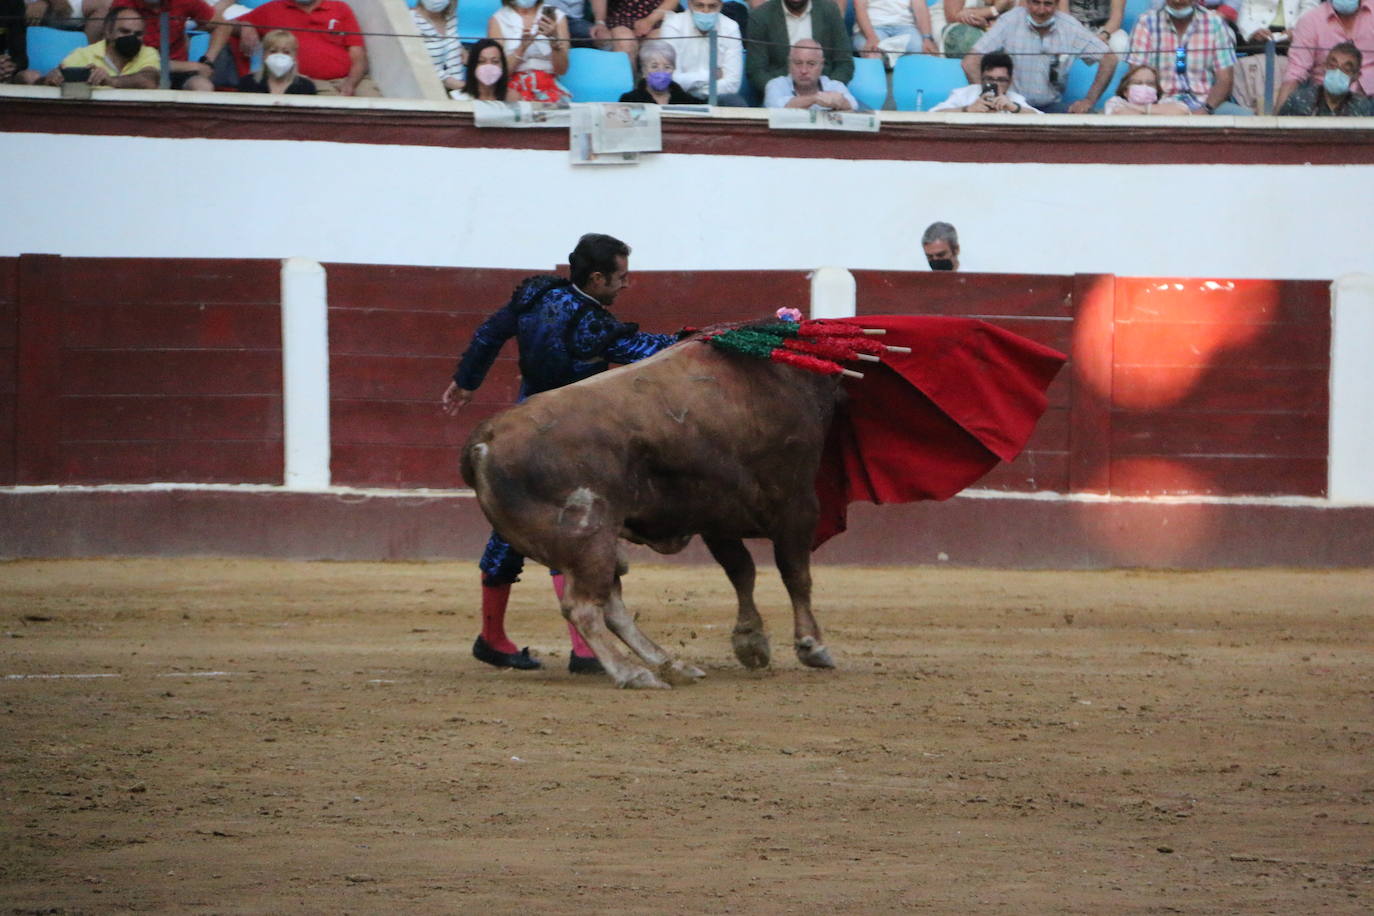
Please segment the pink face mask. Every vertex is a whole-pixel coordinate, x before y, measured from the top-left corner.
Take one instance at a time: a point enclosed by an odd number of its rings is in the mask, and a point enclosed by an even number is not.
[[[474,70],[474,74],[480,83],[490,86],[495,84],[501,78],[502,68],[497,64],[485,63],[477,66]]]
[[[1147,105],[1155,103],[1158,99],[1157,90],[1152,86],[1145,84],[1133,84],[1127,87],[1127,100],[1133,104],[1140,105]]]

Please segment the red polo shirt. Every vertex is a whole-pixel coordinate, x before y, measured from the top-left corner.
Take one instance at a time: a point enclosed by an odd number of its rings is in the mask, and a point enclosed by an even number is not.
[[[309,11],[293,0],[272,0],[236,20],[254,25],[262,38],[269,30],[282,29],[293,31],[299,42],[298,69],[304,76],[325,80],[344,78],[350,70],[349,47],[363,47],[364,41],[351,8],[341,0],[321,0]]]
[[[130,8],[142,16],[145,24],[144,45],[160,51],[160,12],[165,7],[169,15],[169,56],[171,60],[187,61],[186,24],[189,19],[205,26],[215,18],[213,8],[203,0],[165,0],[164,6],[152,6],[141,0],[115,0],[112,9]]]

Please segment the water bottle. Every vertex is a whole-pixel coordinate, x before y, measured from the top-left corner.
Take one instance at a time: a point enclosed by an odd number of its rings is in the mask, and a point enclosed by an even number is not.
[[[924,111],[923,96],[923,89],[918,88],[916,98],[915,111]]]

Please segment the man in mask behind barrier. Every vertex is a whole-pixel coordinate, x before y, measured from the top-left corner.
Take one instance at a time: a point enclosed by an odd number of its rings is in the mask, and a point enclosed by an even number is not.
[[[72,51],[42,81],[48,85],[59,86],[69,79],[73,82],[87,82],[94,87],[101,86],[130,89],[157,89],[159,82],[160,57],[157,51],[144,45],[143,38],[145,29],[142,17],[132,9],[112,10],[106,17],[105,39]]]
[[[341,0],[272,0],[215,29],[206,57],[212,62],[236,31],[240,40],[239,51],[247,59],[260,47],[259,29],[264,33],[276,29],[283,29],[294,34],[299,42],[298,69],[301,74],[313,80],[319,94],[373,97],[381,96],[380,89],[368,75],[369,64],[360,27],[350,7]]]
[[[1374,97],[1374,0],[1330,0],[1303,14],[1294,27],[1284,80],[1279,90],[1277,103],[1280,108],[1297,87],[1313,79],[1322,80],[1325,68],[1324,63],[1330,50],[1343,42],[1352,42],[1364,57],[1354,91]]]
[[[922,246],[929,266],[932,271],[957,271],[959,267],[959,244],[957,231],[952,224],[945,222],[934,222],[927,227],[921,239]]]

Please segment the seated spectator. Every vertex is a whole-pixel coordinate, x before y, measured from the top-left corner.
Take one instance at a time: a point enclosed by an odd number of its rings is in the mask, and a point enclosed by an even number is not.
[[[1018,58],[1013,85],[1034,106],[1044,112],[1086,113],[1091,111],[1114,74],[1117,60],[1106,44],[1068,14],[1056,10],[1056,0],[1026,0],[1026,4],[999,17],[995,25],[978,40],[963,61],[963,68],[971,84],[980,70],[979,61],[982,54],[992,51],[1003,51]],[[1066,105],[1061,97],[1071,61],[1077,58],[1097,62],[1097,73],[1085,97]]]
[[[501,41],[510,72],[508,88],[517,99],[555,104],[566,102],[570,97],[566,89],[556,81],[568,68],[569,35],[566,15],[559,9],[534,0],[502,0],[502,6],[489,18],[488,37]]]
[[[592,38],[604,46],[628,54],[633,68],[638,56],[638,45],[640,40],[658,37],[660,24],[667,15],[677,10],[679,0],[592,0],[595,21],[591,32]]]
[[[276,94],[317,94],[315,82],[299,74],[297,66],[298,42],[294,34],[284,30],[273,30],[262,38],[262,70],[244,76],[239,83],[239,91]]]
[[[1167,0],[1164,7],[1141,15],[1132,33],[1128,61],[1129,65],[1148,64],[1159,74],[1161,97],[1184,102],[1193,114],[1223,114],[1246,115],[1254,113],[1229,100],[1233,84],[1236,57],[1230,28],[1220,15],[1194,5],[1193,0]]]
[[[1353,42],[1344,42],[1331,49],[1326,56],[1322,80],[1305,83],[1289,94],[1278,114],[1286,116],[1374,116],[1374,99],[1355,91],[1363,62],[1363,54]]]
[[[1000,112],[1013,114],[1042,113],[1021,94],[1011,90],[1013,79],[1013,60],[1006,52],[995,51],[981,56],[979,82],[955,89],[944,101],[933,107],[930,111],[957,111],[973,113],[985,113]]]
[[[823,75],[824,54],[819,43],[813,39],[803,39],[793,46],[789,58],[789,73],[767,82],[764,95],[764,106],[770,108],[811,108],[840,111],[858,110],[859,105],[844,83]]]
[[[1323,78],[1321,65],[1332,48],[1344,42],[1352,42],[1361,52],[1363,60],[1358,86],[1360,92],[1367,96],[1374,95],[1374,0],[1329,0],[1310,10],[1299,19],[1293,29],[1293,39],[1283,83],[1278,93],[1278,103],[1280,107],[1299,85]]]
[[[465,81],[464,52],[458,31],[457,16],[457,0],[420,0],[411,11],[414,24],[425,45],[435,71],[446,92],[453,96],[462,91]]]
[[[505,55],[500,42],[488,37],[475,42],[470,49],[466,83],[463,89],[455,98],[465,100],[505,102],[507,97],[507,88],[509,77]]]
[[[74,68],[89,69],[88,83],[93,87],[100,86],[129,89],[157,89],[159,82],[160,60],[159,52],[143,44],[144,24],[142,19],[133,9],[110,10],[106,17],[106,37],[98,42],[72,51],[61,63],[44,77],[43,82],[56,87],[64,82],[63,69]]]
[[[855,24],[853,35],[854,53],[867,58],[881,57],[884,51],[913,54],[922,53],[937,55],[940,51],[933,34],[929,8],[924,0],[854,0]]]
[[[688,10],[664,18],[660,34],[677,52],[677,67],[674,73],[674,81],[698,103],[709,98],[709,33],[715,30],[717,37],[717,104],[728,107],[746,107],[747,103],[740,94],[743,71],[743,48],[739,26],[731,19],[722,15],[722,0],[688,0]]]
[[[641,77],[634,89],[621,95],[620,102],[636,102],[662,105],[677,104],[700,104],[699,100],[685,92],[681,86],[672,79],[676,65],[676,57],[673,47],[669,42],[661,40],[650,40],[641,43],[639,52]]]
[[[1239,0],[1236,23],[1239,46],[1249,47],[1254,53],[1238,57],[1232,96],[1237,103],[1257,113],[1263,113],[1263,100],[1265,85],[1266,55],[1262,53],[1267,42],[1274,40],[1276,53],[1281,57],[1287,55],[1292,26],[1304,13],[1318,5],[1319,0]],[[1279,60],[1276,83],[1271,88],[1270,106],[1277,108],[1277,91],[1282,81],[1281,72],[1286,63]]]
[[[928,265],[932,271],[957,271],[959,267],[959,242],[956,228],[948,222],[934,222],[927,227],[922,236],[921,243]]]
[[[1109,49],[1116,54],[1125,54],[1129,47],[1129,37],[1122,27],[1126,0],[1059,0],[1059,10],[1068,14],[1108,45]]]
[[[814,39],[823,50],[825,62],[823,75],[834,82],[847,83],[853,78],[854,69],[851,44],[840,7],[830,0],[768,0],[750,13],[747,29],[748,45],[745,65],[747,78],[756,92],[763,93],[771,80],[789,74],[791,47],[802,39]]]
[[[26,5],[28,25],[38,25],[72,31],[83,31],[90,43],[97,43],[104,38],[105,22],[112,0],[30,0]]]
[[[27,15],[24,0],[0,0],[0,84],[15,82],[33,82],[32,76],[25,76],[35,72],[28,69],[27,43],[26,39]]]
[[[368,76],[369,64],[360,28],[350,7],[342,0],[271,0],[232,21],[217,26],[205,58],[213,62],[235,32],[239,38],[239,51],[244,58],[251,58],[261,43],[258,31],[290,30],[299,42],[298,67],[300,73],[313,81],[319,94],[353,96],[378,97],[381,93],[375,82]]]
[[[1180,101],[1169,99],[1161,99],[1159,74],[1151,66],[1137,65],[1130,68],[1121,80],[1116,93],[1105,104],[1104,113],[1110,115],[1164,115],[1185,116],[1191,113],[1187,106]]]
[[[591,37],[592,23],[589,17],[590,10],[586,0],[546,0],[547,4],[562,11],[567,18],[570,39],[573,47],[593,47],[594,43]]]
[[[113,0],[113,8],[131,8],[143,18],[145,28],[144,37],[145,44],[161,53],[160,13],[166,11],[168,15],[168,51],[171,88],[195,91],[214,91],[212,80],[213,68],[208,59],[200,62],[189,61],[186,34],[187,23],[193,21],[200,29],[208,31],[214,27],[223,11],[233,0],[220,0],[214,8],[203,0]]]
[[[962,58],[994,23],[998,17],[1015,6],[1014,0],[943,0],[943,10],[947,24],[940,40],[945,56],[953,58]]]

